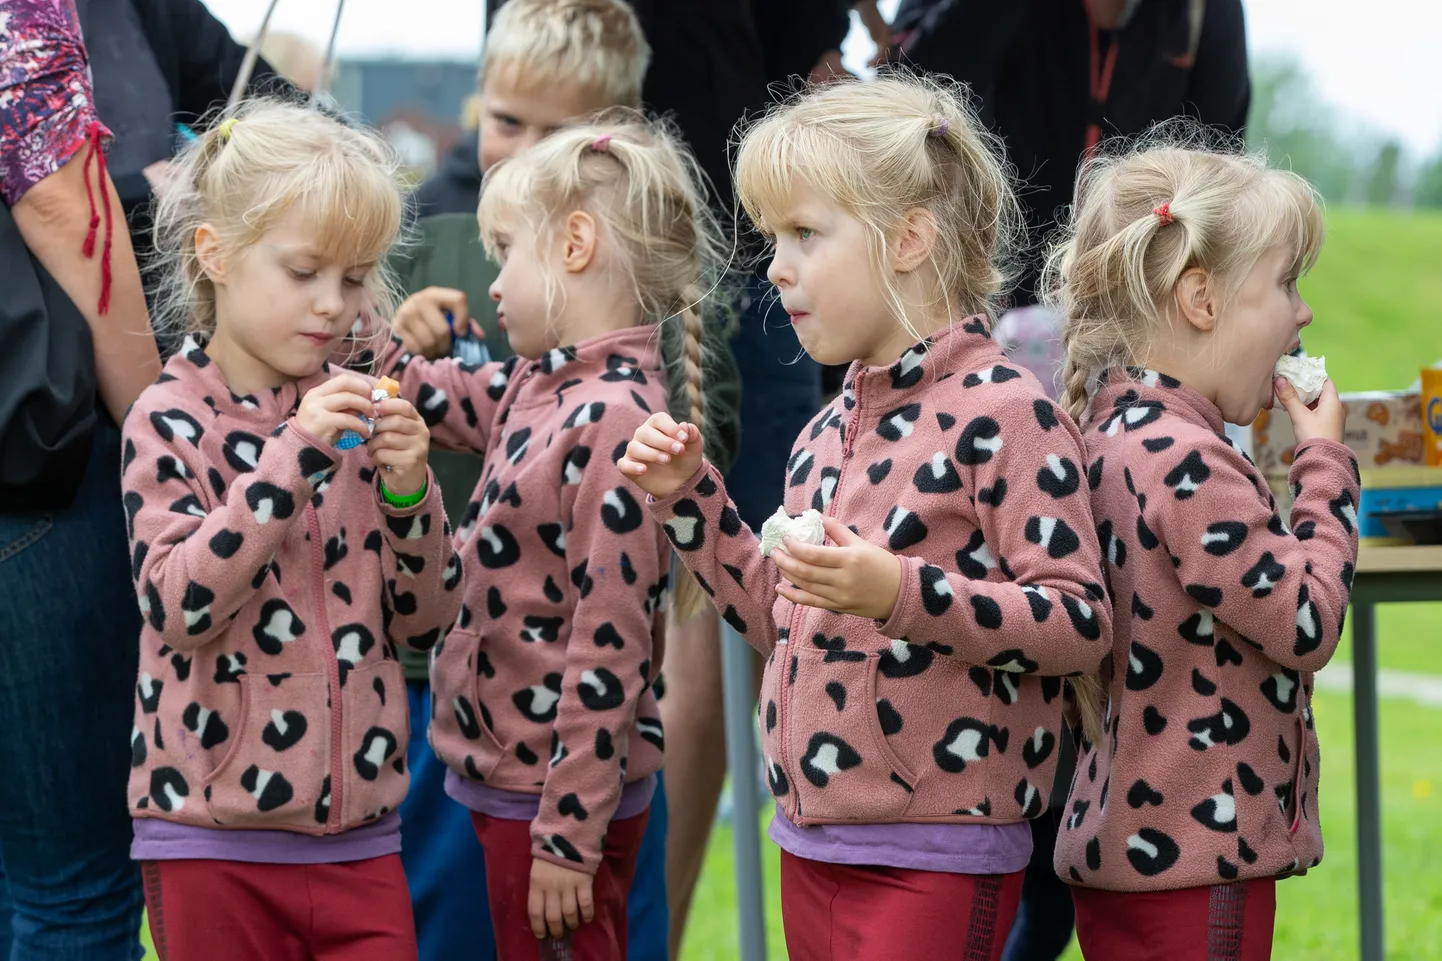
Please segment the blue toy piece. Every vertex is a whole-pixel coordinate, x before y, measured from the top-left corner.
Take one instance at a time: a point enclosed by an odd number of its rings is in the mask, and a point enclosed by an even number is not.
[[[460,334],[456,332],[454,317],[451,311],[446,311],[444,315],[452,334],[452,356],[468,366],[479,366],[491,360],[486,344],[469,331]]]

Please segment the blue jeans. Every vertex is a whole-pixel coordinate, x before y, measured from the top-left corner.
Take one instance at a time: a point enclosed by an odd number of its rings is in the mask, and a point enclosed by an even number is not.
[[[108,423],[97,429],[89,467],[73,506],[58,512],[0,516],[0,772],[0,961],[136,961],[142,954],[138,939],[143,901],[138,869],[128,856],[132,833],[126,798],[141,620],[129,572],[128,545],[119,487],[120,447],[118,432]]]
[[[409,681],[407,685],[411,716],[411,739],[408,751],[411,780],[410,792],[401,807],[403,844],[402,857],[410,887],[418,936],[420,961],[447,961],[460,957],[470,961],[494,961],[496,950],[486,899],[484,855],[473,828],[469,811],[444,793],[445,766],[431,750],[425,735],[430,715],[430,688],[425,682]],[[669,913],[665,884],[666,807],[663,784],[657,786],[628,904],[628,961],[666,961]]]
[[[751,276],[732,349],[743,381],[740,402],[741,443],[738,456],[726,478],[726,488],[743,520],[756,531],[782,502],[787,462],[795,439],[821,408],[821,367],[804,352],[771,284],[760,274]]]

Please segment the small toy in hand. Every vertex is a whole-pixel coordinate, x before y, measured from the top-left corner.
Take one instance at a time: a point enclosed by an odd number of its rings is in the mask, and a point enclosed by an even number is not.
[[[795,518],[788,515],[782,507],[778,507],[777,511],[764,522],[760,538],[761,542],[760,551],[763,557],[769,556],[772,550],[778,547],[784,549],[783,540],[788,536],[798,542],[820,547],[826,541],[821,512],[811,508]]]
[[[1315,402],[1320,396],[1327,377],[1323,357],[1300,357],[1289,355],[1283,355],[1276,364],[1274,373],[1283,377],[1292,384],[1303,404],[1309,405]]]
[[[398,396],[400,388],[399,383],[387,377],[382,377],[373,388],[371,395],[372,401],[377,404],[384,400]],[[335,444],[336,448],[343,451],[352,449],[366,443],[366,438],[356,431],[346,430]],[[372,431],[375,423],[372,418],[360,417]]]
[[[468,324],[465,331],[457,332],[453,313],[447,310],[444,315],[452,336],[452,347],[451,356],[470,366],[481,366],[491,360],[487,345],[471,331]]]

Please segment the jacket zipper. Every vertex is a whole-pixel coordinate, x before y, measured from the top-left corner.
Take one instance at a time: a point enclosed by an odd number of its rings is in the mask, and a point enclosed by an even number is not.
[[[330,740],[330,805],[326,827],[326,834],[340,833],[344,798],[342,753],[343,711],[337,652],[332,641],[325,606],[324,575],[324,548],[318,516],[313,503],[307,503],[306,514],[314,560],[312,569],[315,613],[320,632],[320,645],[326,662],[331,709]]]
[[[802,817],[800,797],[799,770],[791,770],[787,750],[789,742],[789,692],[794,685],[788,682],[790,667],[783,661],[777,683],[780,688],[778,700],[778,718],[780,765],[792,782],[791,794],[795,818],[799,821]],[[824,506],[823,515],[834,517],[840,499],[856,433],[855,426],[861,420],[863,371],[858,371],[852,387],[856,405],[848,422],[843,413],[842,428],[845,432],[841,458],[841,466],[832,495]],[[798,630],[802,616],[802,607],[794,604],[788,629],[788,647],[792,647],[799,636]],[[786,657],[796,657],[791,651],[786,651]]]
[[[1292,782],[1292,799],[1294,814],[1288,832],[1295,834],[1300,826],[1301,816],[1301,796],[1304,778],[1304,769],[1307,744],[1307,733],[1305,713],[1308,709],[1306,701],[1305,688],[1301,692],[1303,702],[1296,715],[1299,731],[1299,747]]]

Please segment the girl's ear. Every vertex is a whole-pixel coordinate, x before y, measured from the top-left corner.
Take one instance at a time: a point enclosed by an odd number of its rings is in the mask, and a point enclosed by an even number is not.
[[[1193,267],[1186,270],[1174,286],[1174,296],[1177,308],[1184,320],[1199,332],[1212,332],[1216,323],[1216,304],[1209,274],[1200,267]]]
[[[225,281],[225,273],[220,240],[213,226],[208,223],[203,223],[196,228],[194,240],[197,260],[210,281],[217,286],[222,286]]]
[[[591,214],[582,210],[572,212],[566,219],[562,235],[561,254],[563,265],[569,274],[583,272],[594,260],[597,254],[598,226]]]
[[[929,260],[936,240],[937,232],[936,222],[930,211],[923,207],[916,207],[907,211],[894,233],[890,259],[892,269],[899,273],[908,273],[914,271]]]

